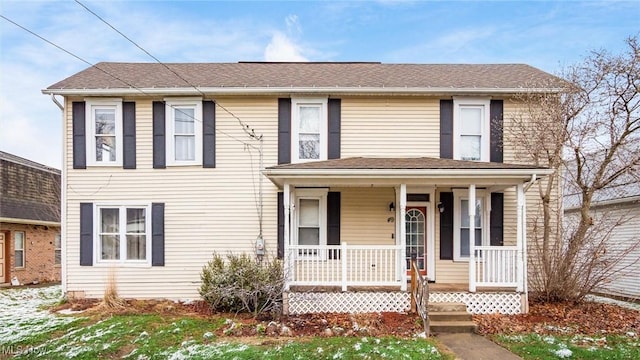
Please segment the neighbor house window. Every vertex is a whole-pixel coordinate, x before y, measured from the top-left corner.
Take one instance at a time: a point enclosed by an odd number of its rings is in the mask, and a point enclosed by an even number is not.
[[[96,165],[120,165],[122,162],[122,100],[87,100],[86,112],[87,128],[88,135],[87,138],[88,160],[89,164]]]
[[[476,193],[476,200],[475,204],[469,204],[468,191],[464,190],[459,191],[454,191],[454,249],[454,260],[469,260],[471,245],[470,241],[471,225],[469,215],[469,206],[475,206],[475,220],[473,225],[476,246],[489,245],[488,220],[489,209],[487,207],[490,202],[487,199],[483,190]]]
[[[454,158],[460,160],[485,161],[489,161],[489,155],[490,129],[489,118],[490,100],[486,99],[454,99]]]
[[[18,231],[14,233],[14,256],[15,260],[14,264],[15,268],[21,268],[25,267],[25,241],[26,239],[25,232]]]
[[[149,252],[150,246],[150,222],[147,215],[150,214],[150,207],[146,205],[144,206],[98,206],[96,211],[97,215],[97,230],[96,246],[98,253],[98,259],[102,261],[142,263],[147,263],[150,256]]]
[[[297,193],[297,244],[301,246],[313,246],[326,245],[326,220],[327,190],[299,190]],[[313,255],[317,254],[317,250],[306,250],[303,248],[300,253],[306,255]]]
[[[292,152],[293,162],[300,162],[316,160],[327,160],[327,99],[292,99]]]
[[[54,264],[56,265],[60,265],[61,263],[61,235],[57,234],[54,239]]]
[[[166,100],[167,109],[166,113],[167,117],[166,121],[167,125],[167,147],[168,165],[197,165],[202,163],[202,99],[182,99],[180,100]]]

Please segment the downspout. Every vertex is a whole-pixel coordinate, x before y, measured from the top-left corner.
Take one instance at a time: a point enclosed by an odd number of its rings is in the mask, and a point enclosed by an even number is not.
[[[66,150],[65,144],[66,132],[65,109],[63,105],[58,101],[54,94],[51,94],[51,98],[55,105],[61,110],[62,124],[62,142],[63,146],[62,153],[61,181],[60,184],[60,212],[61,220],[60,224],[61,248],[61,284],[63,296],[66,296],[67,290],[67,283],[66,244],[66,182],[67,168],[65,152]]]

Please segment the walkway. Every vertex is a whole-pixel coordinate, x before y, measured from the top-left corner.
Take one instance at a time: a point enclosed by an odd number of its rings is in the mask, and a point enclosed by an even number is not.
[[[438,341],[450,349],[455,355],[457,359],[466,360],[519,360],[523,359],[491,341],[477,334],[461,333],[455,333],[453,334],[440,334],[435,337]]]

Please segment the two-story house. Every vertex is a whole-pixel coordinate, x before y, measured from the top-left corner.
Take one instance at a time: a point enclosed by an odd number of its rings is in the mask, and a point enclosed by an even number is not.
[[[284,258],[288,311],[404,311],[408,306],[408,265],[412,255],[433,285],[431,301],[464,301],[472,312],[526,312],[527,277],[526,260],[526,208],[528,186],[551,171],[521,163],[515,156],[514,144],[503,131],[519,106],[512,96],[523,91],[558,91],[544,86],[557,78],[527,65],[446,65],[355,63],[240,63],[166,64],[134,63],[100,63],[46,88],[43,93],[64,96],[64,289],[70,296],[101,297],[109,271],[115,272],[120,295],[129,298],[197,298],[200,270],[213,253],[248,252]]]

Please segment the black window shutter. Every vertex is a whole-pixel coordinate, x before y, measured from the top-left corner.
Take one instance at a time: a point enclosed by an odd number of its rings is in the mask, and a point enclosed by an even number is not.
[[[136,169],[136,113],[135,102],[122,102],[123,110],[123,169]]]
[[[328,159],[339,159],[341,155],[341,99],[329,99],[328,102]]]
[[[454,198],[452,192],[440,192],[440,201],[444,207],[444,211],[440,215],[440,260],[453,260],[453,245],[454,225],[453,227],[454,219]]]
[[[203,101],[203,168],[215,168],[215,134],[215,116],[216,106],[213,101]]]
[[[153,168],[166,168],[166,148],[165,135],[166,131],[165,124],[165,103],[162,101],[154,101],[153,106]]]
[[[341,192],[328,192],[327,203],[327,245],[340,245],[340,232]],[[340,255],[339,251],[329,251],[329,259],[339,259]]]
[[[86,169],[86,141],[85,118],[86,115],[85,110],[85,102],[72,102],[72,126],[73,148],[73,169]]]
[[[453,100],[440,100],[440,158],[453,159]]]
[[[152,266],[165,266],[165,253],[164,249],[165,245],[164,226],[164,203],[152,203],[152,262],[151,260]]]
[[[283,259],[284,255],[284,205],[283,192],[278,192],[277,195],[277,259]]]
[[[491,202],[490,225],[490,246],[504,246],[504,231],[503,227],[504,205],[504,193],[491,193]]]
[[[93,203],[80,203],[80,266],[93,266]]]
[[[286,164],[291,163],[291,98],[279,98],[278,101],[278,164]]]
[[[491,100],[490,105],[490,161],[501,163],[503,162],[503,100]]]

